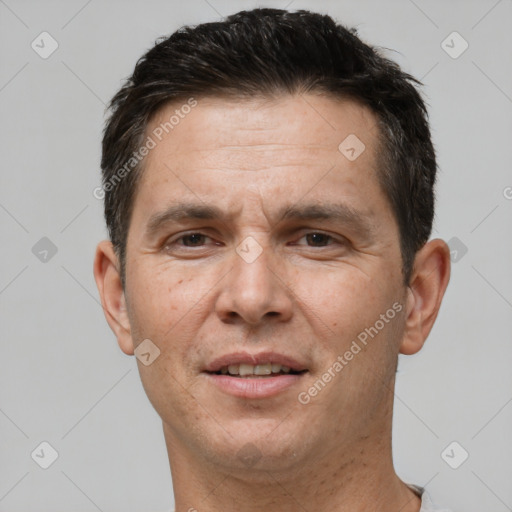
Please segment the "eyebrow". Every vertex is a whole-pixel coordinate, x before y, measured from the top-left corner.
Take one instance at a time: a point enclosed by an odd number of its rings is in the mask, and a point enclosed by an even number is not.
[[[365,237],[371,236],[374,231],[373,225],[363,213],[346,204],[336,203],[311,203],[313,204],[285,205],[277,214],[278,221],[276,224],[286,220],[304,221],[319,220],[335,221],[347,226]],[[153,214],[147,222],[145,232],[147,237],[152,237],[168,224],[192,220],[219,220],[226,223],[233,215],[225,212],[216,206],[198,203],[177,203],[170,206],[163,211]]]

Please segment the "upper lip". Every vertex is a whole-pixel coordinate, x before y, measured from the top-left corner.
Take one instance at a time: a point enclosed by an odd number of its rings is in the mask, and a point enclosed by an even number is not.
[[[289,356],[275,352],[267,351],[265,352],[251,354],[247,352],[238,352],[224,355],[215,359],[206,366],[204,371],[209,372],[217,372],[221,370],[221,368],[232,365],[248,364],[253,365],[269,363],[280,364],[280,365],[289,367],[291,370],[300,372],[308,369],[304,364]]]

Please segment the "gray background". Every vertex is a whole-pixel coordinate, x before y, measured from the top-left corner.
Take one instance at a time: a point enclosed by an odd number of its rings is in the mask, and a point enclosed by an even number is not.
[[[0,0],[0,93],[2,157],[0,208],[2,236],[0,292],[2,356],[0,362],[0,511],[131,511],[160,512],[172,508],[171,480],[160,420],[144,394],[134,358],[123,355],[104,319],[92,273],[95,244],[106,236],[101,203],[92,194],[100,182],[100,145],[104,106],[132,70],[137,59],[162,35],[167,35],[183,24],[196,24],[259,5],[323,11],[357,30],[370,43],[396,50],[389,54],[408,71],[424,81],[440,168],[435,235],[446,239],[454,250],[452,276],[437,322],[421,354],[400,358],[394,422],[394,456],[398,474],[407,482],[425,485],[435,501],[460,512],[512,511],[512,342],[512,175],[510,171],[512,122],[512,0],[452,1],[282,1],[266,2],[215,0],[161,1],[46,1]],[[60,455],[48,469],[42,469],[30,455],[45,440]],[[60,46],[45,60],[30,45],[46,30]],[[459,53],[463,40],[446,37],[456,30],[470,46],[455,59],[444,50]],[[58,252],[45,252],[44,236],[51,240]],[[457,470],[449,467],[461,461],[464,448],[470,456]],[[441,454],[454,440],[459,444],[443,458]]]

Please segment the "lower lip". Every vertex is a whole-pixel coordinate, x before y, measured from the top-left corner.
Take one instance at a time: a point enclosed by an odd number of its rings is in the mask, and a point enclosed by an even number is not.
[[[237,397],[249,399],[268,398],[274,396],[298,383],[304,374],[292,374],[278,375],[270,377],[251,377],[245,378],[214,374],[208,373],[204,374],[220,389],[226,393]]]

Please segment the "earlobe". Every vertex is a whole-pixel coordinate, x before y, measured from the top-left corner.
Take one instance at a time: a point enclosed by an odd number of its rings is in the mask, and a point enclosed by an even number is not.
[[[94,276],[100,296],[102,305],[107,322],[116,336],[120,347],[123,352],[128,355],[133,355],[134,349],[126,303],[125,294],[122,286],[117,256],[110,241],[105,240],[99,243],[97,247],[94,263]]]
[[[400,353],[407,355],[415,354],[421,349],[432,328],[438,313],[450,276],[450,252],[448,246],[443,240],[435,239],[424,245],[416,255],[413,273],[407,292],[405,328],[400,349]]]

